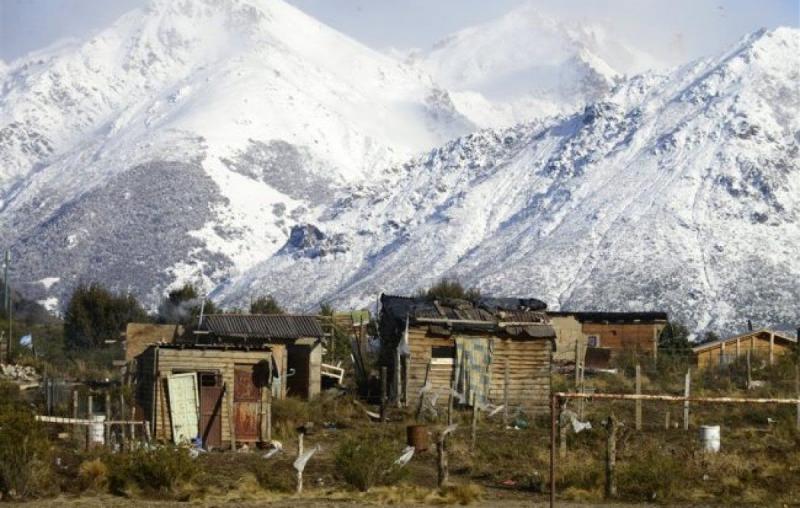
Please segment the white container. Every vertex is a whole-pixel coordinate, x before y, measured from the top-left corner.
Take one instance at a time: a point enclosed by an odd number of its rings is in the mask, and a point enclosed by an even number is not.
[[[720,428],[719,424],[714,426],[701,426],[700,431],[700,438],[704,451],[714,453],[719,452],[720,448]]]
[[[90,424],[90,443],[100,445],[105,445],[105,427],[104,423],[106,418],[105,415],[93,415],[91,419],[94,422]]]

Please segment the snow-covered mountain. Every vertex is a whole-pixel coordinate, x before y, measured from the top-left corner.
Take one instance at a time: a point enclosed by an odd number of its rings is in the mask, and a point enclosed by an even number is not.
[[[449,90],[455,106],[477,124],[484,127],[506,127],[546,116],[575,112],[586,104],[600,100],[624,77],[663,67],[663,63],[628,43],[601,25],[565,20],[544,13],[536,3],[530,2],[521,5],[497,19],[458,31],[442,40],[427,52],[411,52],[407,60],[427,71],[436,81]]]
[[[557,308],[591,310],[664,309],[698,329],[731,330],[748,318],[759,324],[799,321],[800,265],[794,246],[800,242],[800,63],[800,29],[782,28],[750,34],[723,55],[689,64],[668,75],[646,74],[618,84],[607,99],[586,107],[581,113],[528,123],[504,130],[486,130],[463,137],[397,168],[380,183],[355,186],[316,220],[294,230],[281,251],[221,288],[218,297],[229,303],[242,301],[251,292],[266,288],[291,306],[310,308],[325,300],[341,305],[369,305],[380,291],[403,293],[423,287],[442,276],[453,276],[488,293],[538,297]]]
[[[93,38],[84,42],[69,41],[38,52],[0,68],[0,235],[13,249],[17,282],[53,305],[80,280],[100,280],[118,289],[131,289],[151,301],[175,278],[202,278],[210,285],[231,268],[245,269],[283,245],[292,225],[331,199],[337,187],[358,181],[475,128],[455,110],[447,94],[423,72],[370,49],[312,19],[280,0],[155,0],[147,7],[127,14]]]

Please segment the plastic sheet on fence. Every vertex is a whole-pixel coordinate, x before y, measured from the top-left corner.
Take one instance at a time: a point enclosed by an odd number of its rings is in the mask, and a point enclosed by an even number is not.
[[[281,442],[274,440],[270,442],[271,449],[266,452],[263,456],[264,459],[269,459],[281,452],[283,450],[283,446]]]
[[[412,458],[414,454],[415,450],[415,446],[407,446],[404,450],[400,457],[393,463],[401,467],[406,465]]]
[[[306,451],[298,457],[293,464],[293,466],[297,471],[302,473],[307,463],[310,459],[316,452],[320,450],[320,446],[318,445]]]
[[[561,412],[560,418],[562,425],[571,424],[573,431],[577,434],[584,430],[588,430],[592,429],[591,421],[581,422],[578,418],[576,413],[570,410],[565,410]]]

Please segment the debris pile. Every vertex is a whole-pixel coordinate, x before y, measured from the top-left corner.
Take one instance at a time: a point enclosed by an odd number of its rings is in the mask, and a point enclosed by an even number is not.
[[[38,386],[40,378],[34,367],[14,364],[0,364],[0,380],[11,381],[24,387],[33,387]]]

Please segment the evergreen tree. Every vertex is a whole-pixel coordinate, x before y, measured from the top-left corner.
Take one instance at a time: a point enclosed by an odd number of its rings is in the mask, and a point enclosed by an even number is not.
[[[262,296],[253,301],[250,306],[250,314],[285,314],[285,311],[271,295]]]
[[[115,295],[100,285],[95,283],[87,286],[82,284],[77,287],[71,297],[66,310],[64,324],[64,335],[65,345],[71,349],[84,349],[92,347],[103,347],[106,340],[117,340],[129,321],[144,321],[148,319],[147,314],[133,295]]]
[[[669,321],[662,331],[659,340],[659,348],[671,352],[681,352],[686,353],[691,352],[692,346],[688,339],[689,335],[688,328],[681,323]]]

